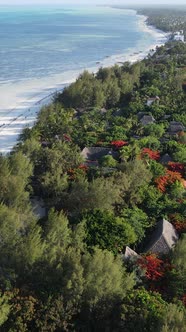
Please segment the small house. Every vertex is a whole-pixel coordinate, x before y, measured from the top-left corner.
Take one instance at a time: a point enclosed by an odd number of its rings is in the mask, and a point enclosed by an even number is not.
[[[185,39],[184,41],[184,37],[183,30],[179,31],[174,34],[173,40],[176,41],[180,41],[184,43]]]
[[[112,150],[110,148],[100,147],[86,147],[82,150],[81,155],[84,159],[94,161],[98,160],[104,156],[108,155],[112,155]]]
[[[174,135],[175,135],[180,132],[185,130],[185,129],[182,123],[180,122],[175,121],[171,121],[168,129],[169,134]]]
[[[166,165],[170,162],[172,162],[172,159],[168,153],[164,154],[160,159],[160,162],[161,164]]]
[[[97,166],[100,164],[98,163],[101,158],[105,156],[110,155],[114,158],[116,158],[118,157],[118,153],[117,151],[113,151],[111,148],[99,147],[86,147],[82,150],[81,155],[84,159],[86,164],[89,166]]]
[[[156,254],[167,254],[175,245],[178,240],[178,235],[173,225],[165,219],[162,219],[157,225],[155,230],[153,234],[152,235],[151,240],[145,251],[146,252],[150,252]]]
[[[140,123],[144,126],[154,123],[155,121],[154,117],[151,115],[145,115],[141,118]]]
[[[134,257],[137,258],[141,257],[135,252],[135,251],[130,248],[131,247],[126,246],[125,252],[123,256],[124,261],[125,260],[128,260]]]
[[[160,99],[157,95],[156,97],[148,98],[146,104],[146,105],[150,107],[153,103],[158,102],[159,102]]]

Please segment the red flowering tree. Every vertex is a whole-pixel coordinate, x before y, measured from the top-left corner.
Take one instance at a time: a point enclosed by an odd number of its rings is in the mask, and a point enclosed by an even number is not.
[[[152,160],[156,160],[156,161],[160,159],[160,155],[159,151],[155,151],[148,148],[143,148],[143,150],[141,152],[141,157],[142,159],[146,157],[147,157]]]
[[[71,142],[72,140],[70,136],[66,134],[63,134],[63,137],[66,142]]]
[[[75,169],[69,169],[68,171],[68,175],[70,180],[75,180],[78,176],[79,175],[86,173],[88,170],[89,169],[87,165],[82,164],[80,165],[79,166],[79,167]]]
[[[144,271],[145,269],[145,274],[146,278],[152,281],[157,281],[161,279],[164,275],[165,274],[164,261],[158,258],[155,254],[150,254],[152,255],[147,255],[146,257],[140,258],[138,262],[140,266]]]
[[[113,148],[118,149],[124,146],[128,145],[128,142],[121,140],[115,140],[117,141],[112,141],[111,144],[113,147]]]
[[[185,307],[186,307],[186,294],[184,294],[181,299],[181,300]]]
[[[172,184],[176,182],[177,181],[182,182],[180,183],[184,184],[184,181],[180,173],[179,172],[175,172],[168,170],[167,170],[165,175],[163,176],[159,176],[159,177],[155,179],[155,184],[156,182],[157,187],[161,192],[165,192],[167,188],[167,186]]]
[[[171,171],[180,173],[183,177],[185,172],[185,167],[183,163],[175,162],[169,162],[168,165],[168,169]]]

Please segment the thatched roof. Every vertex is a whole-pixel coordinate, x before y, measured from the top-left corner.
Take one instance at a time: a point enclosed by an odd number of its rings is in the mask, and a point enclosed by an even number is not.
[[[185,130],[185,129],[182,123],[181,122],[171,121],[170,124],[168,131],[168,132],[172,134],[176,134],[177,133]]]
[[[138,112],[137,115],[139,121],[144,115],[149,115],[145,112]]]
[[[165,164],[169,164],[167,163],[172,162],[172,159],[168,153],[167,153],[163,155],[160,160],[160,163]]]
[[[82,150],[81,155],[84,159],[89,160],[95,161],[98,160],[104,156],[108,155],[112,155],[112,150],[110,148],[98,147],[86,147]]]
[[[157,254],[167,254],[174,246],[178,240],[178,235],[175,229],[172,224],[167,221],[166,219],[162,219],[157,225],[157,226],[152,236],[151,240],[148,246],[145,251],[147,252],[151,252]]]
[[[155,121],[154,117],[151,115],[144,115],[141,119],[140,121],[142,125],[145,125],[143,126],[154,123]]]
[[[140,256],[135,252],[135,251],[130,248],[131,247],[126,246],[125,252],[124,255],[124,259],[127,260],[133,257],[137,257],[136,258]]]
[[[156,97],[152,97],[147,99],[147,103],[146,101],[147,106],[151,106],[155,101],[159,101],[160,99],[157,95]]]

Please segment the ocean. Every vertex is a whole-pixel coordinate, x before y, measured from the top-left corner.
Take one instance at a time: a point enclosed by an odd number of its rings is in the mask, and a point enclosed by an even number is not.
[[[100,66],[109,66],[116,63],[120,64],[125,61],[135,61],[144,57],[153,48],[164,43],[166,39],[166,35],[145,24],[145,17],[137,15],[134,10],[126,10],[107,7],[67,7],[53,6],[43,7],[18,6],[16,7],[0,7],[0,134],[0,152],[5,153],[10,151],[15,143],[23,127],[33,125],[40,107],[49,102],[52,94],[71,82],[85,69],[95,72]]]

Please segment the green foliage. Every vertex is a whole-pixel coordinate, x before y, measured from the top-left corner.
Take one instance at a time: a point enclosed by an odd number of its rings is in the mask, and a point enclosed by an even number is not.
[[[85,288],[83,296],[84,300],[89,307],[97,305],[95,304],[104,299],[108,301],[111,301],[116,298],[120,298],[121,299],[125,297],[128,291],[132,289],[135,283],[132,275],[128,275],[122,265],[122,260],[118,257],[115,258],[112,253],[95,248],[92,257],[90,254],[85,256],[83,259],[83,263],[85,268]]]
[[[165,132],[165,129],[163,124],[156,124],[152,123],[154,124],[150,124],[146,126],[145,127],[144,131],[145,135],[149,136],[153,136],[159,138],[161,138]]]
[[[172,256],[172,263],[174,267],[170,274],[170,284],[171,290],[174,295],[178,295],[180,296],[186,293],[186,268],[185,257],[186,243],[186,239],[185,234],[182,239],[179,241],[174,250]]]
[[[87,179],[79,178],[77,182],[72,183],[69,193],[66,194],[65,199],[62,203],[64,207],[73,213],[77,214],[87,209],[93,209],[112,210],[115,204],[121,202],[120,193],[120,187],[115,183],[115,179],[111,177],[109,178],[99,177],[88,183]]]
[[[161,297],[158,293],[148,292],[144,288],[136,290],[130,293],[128,297],[128,301],[123,304],[121,308],[121,314],[119,322],[120,323],[120,327],[124,331],[132,332],[136,330],[136,326],[139,332],[153,332],[160,331],[161,323],[163,317],[166,309],[166,303]]]
[[[0,326],[2,326],[7,320],[11,310],[11,305],[9,304],[10,296],[8,293],[2,294],[0,291]]]
[[[164,315],[163,320],[162,326],[160,330],[160,332],[183,332],[185,331],[186,321],[186,312],[184,308],[175,304],[170,303],[167,307]]]
[[[142,194],[141,189],[143,188],[150,182],[151,178],[151,174],[144,163],[140,160],[136,160],[128,162],[123,165],[122,166],[122,172],[118,173],[116,181],[120,185],[123,202],[124,206],[126,204],[130,206],[133,206],[141,202],[143,198],[142,199]]]
[[[0,231],[2,240],[0,244],[0,249],[1,253],[0,258],[1,265],[7,268],[25,269],[32,265],[37,260],[42,256],[43,249],[43,245],[41,237],[41,229],[36,223],[35,219],[29,210],[26,210],[24,214],[16,211],[15,208],[8,208],[7,206],[0,204]]]
[[[136,235],[138,243],[139,242],[141,242],[145,235],[145,232],[146,228],[150,227],[150,225],[147,214],[145,213],[140,209],[136,207],[132,208],[134,209],[124,209],[122,210],[120,215],[132,226]]]
[[[132,65],[128,63],[110,68],[100,68],[97,74],[85,72],[72,84],[56,97],[52,104],[42,108],[37,122],[32,129],[26,128],[20,137],[20,141],[9,156],[0,156],[0,265],[1,269],[0,322],[2,331],[83,331],[164,332],[168,331],[181,332],[185,330],[185,311],[180,301],[185,304],[186,283],[185,276],[185,238],[181,240],[165,261],[167,268],[162,284],[150,284],[151,290],[157,287],[162,296],[155,292],[151,292],[141,276],[137,265],[121,261],[126,245],[133,245],[136,249],[146,245],[148,228],[155,225],[159,218],[165,217],[175,222],[172,216],[179,215],[179,221],[185,222],[185,194],[182,179],[166,186],[166,192],[160,191],[156,179],[165,175],[170,166],[148,158],[141,160],[142,148],[149,148],[157,151],[161,155],[167,153],[177,162],[185,163],[185,133],[169,134],[170,121],[181,121],[185,126],[185,94],[182,89],[182,84],[185,78],[186,50],[184,43],[169,43],[156,50],[155,54],[138,63]],[[95,160],[83,160],[80,153],[84,147],[110,147],[113,140],[124,140],[128,143],[117,151],[118,155],[117,162],[111,155]],[[41,197],[49,214],[38,221],[31,212],[30,195]],[[140,123],[140,117],[150,112],[155,119],[155,123],[144,126]],[[159,100],[148,107],[147,97],[159,95]],[[186,175],[182,172],[183,181]],[[134,279],[139,281],[135,286]],[[138,287],[142,284],[146,289]]]
[[[69,228],[68,221],[66,217],[62,212],[58,214],[53,210],[52,209],[49,213],[47,222],[45,226],[46,251],[45,254],[47,258],[50,262],[56,261],[58,259],[63,255],[64,251],[70,243],[71,241],[71,232]]]
[[[100,161],[101,166],[106,167],[112,167],[110,168],[115,167],[117,166],[117,162],[111,155],[107,155],[107,156],[102,157]]]
[[[83,217],[83,222],[85,223],[86,241],[87,245],[91,248],[93,246],[98,246],[102,249],[107,249],[111,251],[116,254],[122,250],[123,250],[124,246],[131,244],[135,242],[137,238],[137,236],[133,227],[128,221],[123,218],[117,217],[116,218],[112,212],[104,212],[99,210],[95,210],[86,213]]]
[[[181,145],[177,146],[176,150],[173,154],[173,159],[178,162],[183,163],[185,163],[186,161],[186,151],[185,146],[180,144]]]
[[[10,206],[15,206],[23,208],[25,204],[28,204],[28,192],[25,190],[29,183],[29,179],[32,174],[33,169],[30,160],[20,152],[18,152],[9,157],[0,156],[0,201]]]

